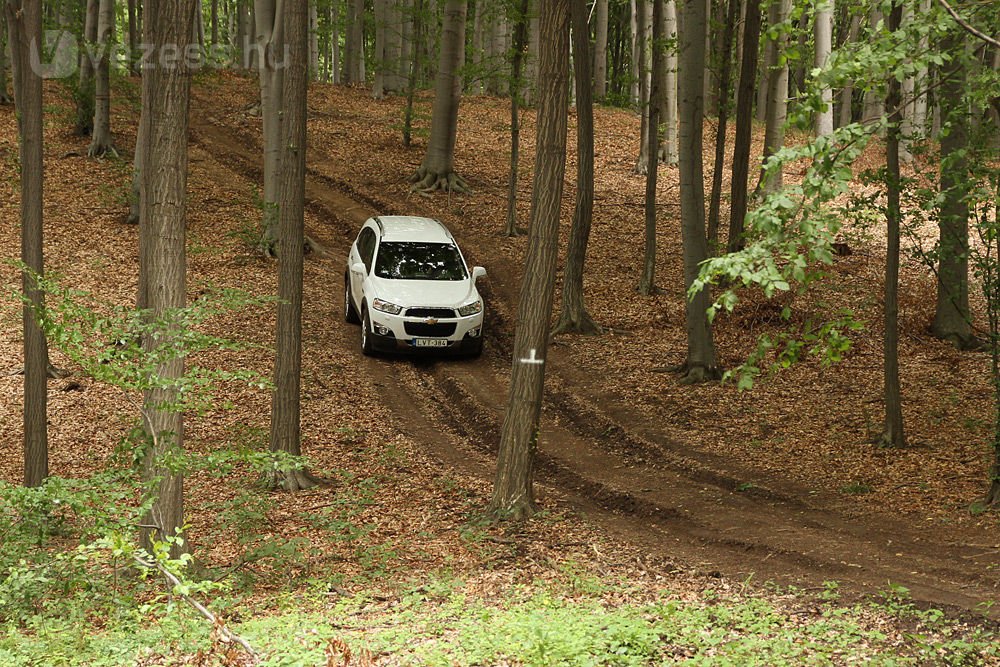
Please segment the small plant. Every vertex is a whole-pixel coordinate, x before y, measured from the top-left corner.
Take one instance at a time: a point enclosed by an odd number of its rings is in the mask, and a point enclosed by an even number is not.
[[[871,493],[874,491],[873,487],[866,483],[859,481],[855,481],[840,488],[841,493],[852,495],[862,495]]]

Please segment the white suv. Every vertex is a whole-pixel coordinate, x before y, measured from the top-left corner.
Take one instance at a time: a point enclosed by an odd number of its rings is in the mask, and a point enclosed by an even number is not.
[[[412,216],[378,216],[366,220],[348,255],[344,281],[345,321],[360,324],[362,352],[435,350],[477,355],[482,351],[484,310],[483,301],[476,287],[476,281],[486,275],[486,269],[477,266],[470,271],[452,235],[438,220]]]

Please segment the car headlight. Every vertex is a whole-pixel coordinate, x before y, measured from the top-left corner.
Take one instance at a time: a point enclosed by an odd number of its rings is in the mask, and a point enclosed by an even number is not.
[[[482,300],[476,300],[476,301],[460,307],[457,311],[460,316],[469,316],[478,313],[482,311]]]
[[[402,310],[401,306],[394,304],[378,298],[375,298],[372,303],[372,307],[376,310],[390,314],[395,315],[399,314]]]

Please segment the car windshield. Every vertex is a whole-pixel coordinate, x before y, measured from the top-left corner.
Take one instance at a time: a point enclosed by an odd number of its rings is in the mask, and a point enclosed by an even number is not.
[[[467,279],[466,268],[456,246],[446,243],[406,242],[383,242],[379,245],[374,274],[382,278],[410,280],[437,280],[454,281]]]

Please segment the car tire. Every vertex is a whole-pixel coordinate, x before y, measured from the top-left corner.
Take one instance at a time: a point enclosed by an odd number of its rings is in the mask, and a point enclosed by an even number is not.
[[[367,309],[363,308],[362,312],[361,341],[361,349],[363,354],[367,356],[372,356],[375,352],[374,344],[372,336],[370,320]]]
[[[480,336],[469,350],[466,357],[475,359],[480,357],[483,351],[483,338]]]
[[[345,321],[350,324],[359,324],[361,321],[353,304],[349,278],[345,274],[344,287],[344,305]]]

